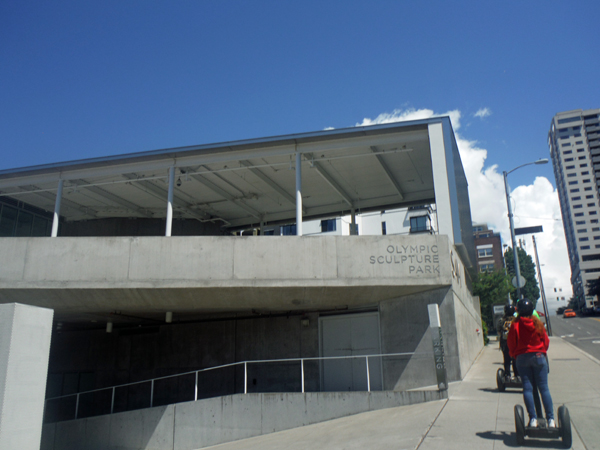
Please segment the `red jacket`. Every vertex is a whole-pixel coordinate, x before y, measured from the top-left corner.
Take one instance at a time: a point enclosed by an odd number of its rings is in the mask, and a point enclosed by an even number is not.
[[[542,336],[535,330],[535,326],[531,317],[520,317],[514,321],[510,328],[507,339],[507,343],[509,350],[510,356],[514,358],[521,354],[528,353],[546,353],[549,346],[549,338],[544,330]]]

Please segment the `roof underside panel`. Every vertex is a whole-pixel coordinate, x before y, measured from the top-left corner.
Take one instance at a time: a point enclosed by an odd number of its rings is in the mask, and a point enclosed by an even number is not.
[[[332,216],[355,211],[389,208],[434,201],[432,168],[427,127],[422,124],[397,124],[379,129],[358,129],[345,132],[324,132],[318,136],[274,139],[266,139],[263,143],[219,145],[208,148],[185,150],[178,149],[129,158],[119,157],[103,163],[83,161],[50,168],[25,170],[0,174],[0,193],[48,211],[53,211],[59,178],[64,180],[61,214],[65,220],[74,221],[113,217],[164,218],[167,210],[168,168],[175,165],[174,212],[175,218],[220,219],[231,226],[239,228],[261,223],[295,221],[296,171],[296,151],[301,153],[303,212],[306,217]]]

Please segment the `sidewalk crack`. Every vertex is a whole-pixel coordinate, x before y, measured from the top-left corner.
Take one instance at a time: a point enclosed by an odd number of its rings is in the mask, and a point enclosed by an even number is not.
[[[450,401],[447,398],[443,406],[438,413],[430,425],[425,433],[421,438],[417,444],[417,445],[414,450],[418,450],[421,446],[424,441],[427,437],[430,431],[434,425],[445,408],[447,404]]]

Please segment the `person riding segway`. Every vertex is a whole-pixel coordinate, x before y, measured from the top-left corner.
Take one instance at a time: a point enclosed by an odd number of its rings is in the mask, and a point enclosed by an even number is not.
[[[525,436],[549,438],[562,438],[563,444],[570,447],[572,440],[570,420],[567,408],[563,404],[558,410],[558,428],[555,420],[552,400],[548,385],[548,365],[547,352],[549,345],[549,338],[541,321],[533,315],[534,305],[529,299],[522,299],[517,304],[518,317],[511,326],[507,340],[510,355],[516,359],[516,363],[523,385],[523,396],[529,418],[528,426],[525,425],[523,409],[520,404],[515,406],[515,420],[518,444],[523,444]],[[546,417],[544,420],[540,405],[537,409],[534,401],[534,390],[539,390]]]
[[[515,359],[510,356],[507,341],[508,334],[511,325],[515,318],[515,307],[509,303],[507,303],[504,308],[504,315],[498,322],[497,328],[499,332],[499,346],[503,354],[503,368],[498,369],[496,378],[498,390],[503,393],[507,387],[512,388],[522,388],[522,383],[517,371]],[[511,365],[512,367],[512,372],[514,376],[511,377]]]

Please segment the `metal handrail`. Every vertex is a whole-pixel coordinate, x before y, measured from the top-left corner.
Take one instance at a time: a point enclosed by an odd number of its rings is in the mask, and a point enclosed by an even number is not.
[[[112,390],[111,397],[111,405],[110,414],[114,412],[115,391],[119,388],[146,383],[151,383],[150,402],[150,407],[153,407],[154,387],[155,381],[160,380],[188,375],[195,374],[194,401],[198,400],[198,376],[200,372],[205,372],[235,366],[244,365],[244,394],[248,393],[247,387],[248,373],[248,364],[290,362],[300,362],[301,366],[301,392],[305,393],[305,384],[304,361],[315,361],[365,358],[367,377],[367,389],[369,393],[371,389],[369,362],[369,358],[373,358],[397,356],[410,356],[418,354],[431,355],[429,352],[403,352],[401,353],[394,353],[363,355],[319,357],[290,358],[242,361],[170,375],[139,381],[85,391],[49,398],[44,401],[47,402],[70,397],[76,397],[76,401],[74,418],[78,419],[79,400],[81,395],[89,394],[95,392]]]

